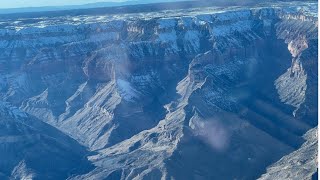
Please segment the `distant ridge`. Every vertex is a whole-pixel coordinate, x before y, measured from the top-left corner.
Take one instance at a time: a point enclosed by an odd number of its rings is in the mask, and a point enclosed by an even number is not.
[[[290,0],[240,0],[242,1],[234,0],[169,0],[131,0],[133,1],[117,2],[100,2],[81,5],[56,6],[34,7],[12,8],[5,9],[0,8],[0,17],[3,18],[30,17],[30,18],[35,17],[41,16],[50,17],[55,17],[63,15],[86,15],[113,14],[145,12],[157,11],[167,9],[182,9],[198,7],[215,6],[223,6],[252,5],[262,3],[281,1],[286,2]],[[317,0],[306,0],[310,2],[314,2]],[[295,0],[298,1],[305,1],[303,0]]]
[[[185,1],[189,1],[187,0],[131,0],[133,1],[115,2],[102,2],[92,3],[80,5],[76,5],[58,6],[53,6],[35,7],[31,7],[11,8],[0,8],[0,14],[6,14],[21,13],[40,12],[56,11],[71,10],[85,9],[94,8],[114,7],[121,6],[133,5],[142,4],[162,3],[170,2]]]

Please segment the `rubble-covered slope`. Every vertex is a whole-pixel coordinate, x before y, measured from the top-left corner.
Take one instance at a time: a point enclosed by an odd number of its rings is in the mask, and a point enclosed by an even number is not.
[[[317,133],[318,129],[315,128],[307,132],[307,134],[303,136],[306,140],[302,147],[290,154],[285,156],[280,160],[274,164],[269,167],[266,174],[262,175],[261,180],[265,180],[270,179],[274,180],[279,179],[279,180],[290,179],[308,179],[312,179],[312,177],[317,171],[318,165],[317,167],[318,151],[318,137]]]

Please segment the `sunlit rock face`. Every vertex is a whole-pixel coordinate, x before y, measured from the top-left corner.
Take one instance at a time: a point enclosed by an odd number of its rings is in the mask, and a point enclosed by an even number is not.
[[[23,112],[40,120],[59,130],[94,153],[87,158],[97,167],[92,171],[71,176],[76,179],[254,179],[263,174],[268,166],[301,146],[305,140],[302,135],[317,124],[317,65],[318,27],[316,3],[279,3],[262,6],[250,7],[188,9],[162,12],[108,15],[69,16],[17,19],[5,20],[13,23],[0,22],[0,100],[11,103]],[[26,161],[15,162],[14,177],[32,177],[36,174]]]

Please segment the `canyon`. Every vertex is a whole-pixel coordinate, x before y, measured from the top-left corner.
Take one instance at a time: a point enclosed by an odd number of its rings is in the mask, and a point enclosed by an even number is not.
[[[0,161],[0,179],[178,179],[257,179],[263,174],[262,179],[281,179],[292,171],[300,173],[297,177],[304,177],[305,171],[297,171],[293,168],[282,174],[272,171],[290,160],[290,153],[298,153],[310,163],[308,177],[316,172],[316,143],[318,104],[318,18],[316,2],[281,2],[246,6],[192,8],[135,13],[59,16],[49,17],[0,19],[0,110],[0,157],[6,161]],[[309,147],[313,149],[312,153],[304,153]]]

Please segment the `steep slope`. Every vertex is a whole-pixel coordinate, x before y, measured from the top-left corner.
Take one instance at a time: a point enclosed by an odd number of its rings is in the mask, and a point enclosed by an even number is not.
[[[1,160],[0,163],[1,179],[65,179],[71,175],[86,171],[90,168],[90,164],[86,160],[84,156],[86,153],[85,149],[69,138],[53,128],[35,120],[29,117],[18,109],[11,106],[7,103],[0,102],[0,156]]]
[[[317,160],[318,138],[317,133],[318,129],[314,128],[307,133],[304,137],[306,141],[302,146],[302,147],[290,154],[285,156],[279,161],[269,167],[268,168],[267,173],[263,175],[260,179],[262,180],[273,179],[273,180],[280,179],[282,180],[287,179],[311,179],[313,175],[317,172]]]

